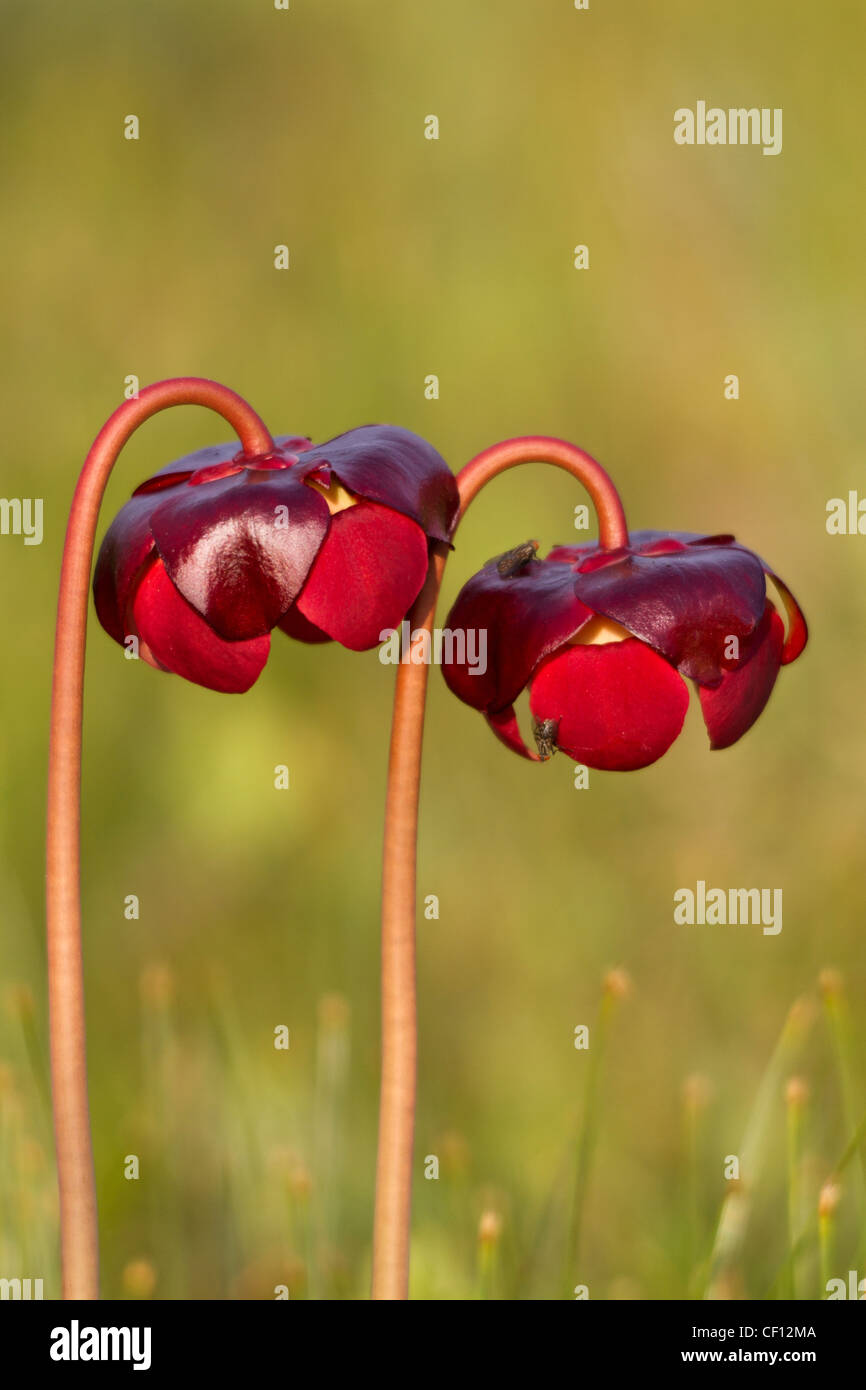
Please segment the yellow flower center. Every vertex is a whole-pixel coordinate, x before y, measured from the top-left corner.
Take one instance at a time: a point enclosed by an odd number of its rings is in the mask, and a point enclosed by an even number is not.
[[[618,623],[601,615],[597,615],[586,624],[575,636],[570,639],[570,644],[581,645],[603,645],[625,640],[633,636],[630,632]]]
[[[330,485],[327,487],[311,477],[306,480],[308,486],[312,487],[323,496],[332,515],[356,505],[358,498],[346,490],[333,476]]]

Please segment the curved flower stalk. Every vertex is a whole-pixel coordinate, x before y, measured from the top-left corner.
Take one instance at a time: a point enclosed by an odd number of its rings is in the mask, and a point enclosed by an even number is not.
[[[459,502],[453,475],[433,448],[411,432],[387,426],[364,426],[317,447],[303,436],[272,438],[262,421],[238,395],[217,383],[197,378],[181,378],[152,385],[115,411],[88,453],[72,502],[63,555],[55,646],[47,816],[47,930],[52,1088],[60,1202],[63,1297],[70,1299],[98,1298],[98,1230],[87,1086],[80,904],[80,770],[86,622],[95,531],[102,494],[121,447],[144,420],[173,404],[199,404],[218,412],[236,430],[240,443],[200,451],[171,464],[140,486],[107,531],[95,570],[94,593],[99,619],[121,645],[134,638],[146,662],[218,691],[242,692],[256,680],[266,660],[274,626],[305,642],[336,640],[357,651],[377,644],[381,628],[399,623],[426,579],[429,544],[447,545]]]
[[[417,830],[423,731],[428,675],[427,663],[408,663],[398,666],[392,724],[385,817],[382,914],[382,1071],[377,1169],[372,1294],[374,1299],[399,1300],[408,1298],[409,1250],[417,1052],[415,941]],[[569,472],[586,486],[598,514],[600,545],[611,552],[628,544],[628,534],[622,505],[610,478],[599,464],[581,449],[556,438],[533,436],[506,441],[484,451],[466,465],[456,479],[461,504],[455,530],[473,499],[492,477],[524,462],[548,462]],[[409,616],[410,627],[420,643],[431,634],[449,547],[436,543],[426,582]]]
[[[713,748],[724,748],[741,736],[764,708],[780,666],[797,658],[807,641],[805,620],[788,588],[759,559],[728,536],[702,537],[689,533],[629,532],[617,492],[604,470],[585,452],[556,438],[528,437],[497,444],[470,461],[457,477],[461,518],[480,489],[497,474],[520,463],[547,462],[566,469],[587,487],[598,514],[599,542],[588,546],[558,547],[543,561],[536,560],[537,543],[528,542],[489,562],[462,590],[448,619],[448,629],[480,628],[488,631],[488,671],[470,676],[465,665],[446,666],[445,679],[458,696],[484,712],[495,733],[512,751],[541,762],[558,746],[589,766],[624,770],[642,767],[660,757],[680,731],[688,700],[683,676],[696,681]],[[417,824],[427,665],[407,663],[398,670],[390,755],[383,880],[383,1062],[373,1280],[374,1298],[407,1298],[415,1075],[415,935]],[[431,634],[448,549],[437,544],[427,580],[409,618],[416,635]],[[528,684],[538,751],[530,753],[521,735],[512,703]],[[766,593],[766,574],[774,582],[788,616],[788,631]]]

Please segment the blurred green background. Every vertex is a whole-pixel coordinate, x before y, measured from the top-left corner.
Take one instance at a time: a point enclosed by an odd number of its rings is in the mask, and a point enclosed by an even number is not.
[[[44,1277],[46,1296],[58,1296],[57,1226],[46,1067],[42,841],[54,608],[67,506],[89,442],[123,395],[125,376],[211,375],[245,395],[274,430],[326,438],[360,423],[389,420],[427,435],[456,470],[478,449],[515,433],[561,434],[593,452],[615,476],[632,525],[734,532],[773,563],[801,599],[813,632],[805,658],[782,674],[766,715],[736,748],[711,756],[696,705],[670,754],[640,774],[598,774],[579,792],[565,757],[534,767],[510,756],[432,672],[422,804],[419,895],[438,894],[440,919],[419,921],[420,1049],[412,1292],[421,1298],[564,1297],[581,1281],[594,1299],[784,1293],[791,1236],[802,1230],[795,1291],[817,1298],[824,1274],[863,1266],[863,1169],[847,1161],[820,1242],[816,1203],[866,1107],[863,1037],[863,773],[863,539],[826,535],[825,502],[862,485],[864,278],[862,264],[863,7],[747,0],[698,11],[691,0],[571,5],[570,0],[404,3],[205,0],[56,4],[2,0],[2,494],[45,499],[45,543],[0,537],[4,630],[0,868],[0,1275]],[[83,897],[92,1102],[106,1295],[229,1298],[367,1296],[378,1080],[378,879],[393,670],[366,655],[275,640],[267,672],[243,700],[210,693],[128,661],[92,619],[89,647],[83,802]],[[489,556],[534,535],[544,546],[577,540],[572,510],[585,496],[559,471],[533,465],[496,480],[468,515],[447,574],[441,620],[461,583]],[[170,459],[227,437],[223,422],[190,408],[149,421],[126,448],[107,493],[100,533],[135,485]],[[697,103],[784,108],[784,152],[675,146],[672,112]],[[784,929],[675,926],[672,892],[696,883],[783,888]],[[576,1169],[584,1214],[576,1263],[563,1256]],[[733,1253],[707,1263],[723,1198]],[[599,1022],[606,1046],[575,1051],[574,1027]],[[742,1189],[725,1182],[725,1156],[748,1154]],[[273,789],[276,763],[290,766],[291,790]],[[273,247],[289,245],[291,269],[274,270]],[[289,1052],[273,1049],[275,1025],[291,1028]],[[740,400],[723,398],[726,374],[739,374]],[[590,269],[572,268],[576,244],[589,245]],[[127,114],[140,117],[140,140],[122,138]],[[140,1156],[140,1180],[123,1177],[128,1154]],[[424,1180],[424,1156],[436,1154],[441,1177]],[[130,893],[140,895],[140,920],[123,917]],[[439,141],[423,138],[428,114],[440,119]],[[424,399],[427,375],[439,376],[440,399]]]

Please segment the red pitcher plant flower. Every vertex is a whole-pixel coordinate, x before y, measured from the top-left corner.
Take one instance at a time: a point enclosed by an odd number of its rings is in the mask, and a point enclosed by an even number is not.
[[[780,667],[798,656],[806,641],[806,624],[789,590],[756,556],[727,536],[628,531],[620,499],[608,475],[587,453],[564,441],[537,435],[506,441],[480,453],[454,478],[432,446],[408,431],[389,426],[362,426],[319,446],[302,436],[273,437],[251,407],[231,390],[202,378],[180,378],[147,387],[112,414],[89,451],[73,497],[64,547],[56,629],[47,820],[47,932],[52,1088],[59,1187],[64,1298],[98,1298],[98,1230],[87,1087],[80,895],[80,779],[85,643],[94,541],[102,495],[119,451],[139,425],[166,406],[204,405],[227,419],[241,442],[199,451],[166,466],[138,488],[107,530],[92,579],[97,614],[118,644],[134,638],[145,661],[217,691],[242,692],[254,683],[266,662],[273,628],[305,642],[337,641],[356,651],[371,647],[406,618],[411,630],[430,638],[444,568],[456,527],[472,500],[493,477],[517,464],[542,461],[567,470],[586,487],[599,515],[598,544],[558,548],[539,561],[534,541],[489,562],[459,595],[447,626],[487,631],[487,670],[452,661],[444,673],[453,691],[484,714],[508,747],[538,761],[558,747],[594,768],[639,768],[657,759],[679,733],[687,703],[686,679],[696,682],[713,747],[726,747],[745,732],[766,703]],[[378,1300],[407,1298],[417,1049],[415,946],[417,829],[427,665],[407,662],[397,672],[385,813],[381,945],[382,1055],[371,1295]],[[530,753],[518,730],[513,702],[528,685],[539,751]],[[787,629],[767,590],[768,576],[787,614]]]
[[[806,623],[785,585],[731,537],[629,531],[621,502],[609,476],[589,454],[561,439],[528,435],[493,445],[472,459],[457,476],[461,518],[482,489],[501,472],[524,463],[545,462],[568,471],[587,488],[600,522],[598,544],[559,548],[541,562],[534,542],[524,543],[491,562],[465,587],[447,621],[452,652],[460,653],[460,628],[487,632],[487,671],[453,659],[444,672],[453,691],[485,715],[506,745],[537,761],[559,746],[593,767],[642,768],[662,754],[680,731],[688,701],[684,676],[697,683],[713,746],[723,747],[744,733],[766,702],[781,664],[796,658],[806,641]],[[407,1297],[416,1039],[414,941],[418,807],[427,667],[421,663],[398,668],[389,772],[383,891],[383,1073],[374,1250],[374,1298]],[[435,543],[433,564],[409,619],[414,627],[431,633],[448,550]],[[539,752],[530,753],[519,732],[512,702],[529,685]],[[787,613],[787,630],[766,589],[769,576]]]
[[[380,425],[357,428],[319,446],[300,436],[278,436],[271,451],[249,457],[234,444],[206,448],[168,465],[138,487],[113,521],[103,541],[95,569],[94,594],[97,613],[105,630],[122,645],[134,636],[145,661],[217,691],[244,692],[256,681],[268,657],[272,628],[309,643],[334,640],[355,651],[376,646],[383,628],[397,627],[418,594],[427,572],[429,540],[449,542],[458,504],[454,475],[431,445],[406,429]]]
[[[727,535],[704,536],[685,532],[635,531],[624,546],[605,550],[596,543],[557,547],[541,560],[530,542],[486,564],[462,589],[446,622],[449,630],[487,629],[489,657],[487,673],[479,674],[455,659],[443,664],[444,676],[453,693],[484,714],[495,733],[509,748],[525,757],[542,761],[557,747],[588,768],[635,771],[662,757],[681,731],[688,704],[687,678],[696,685],[712,749],[728,748],[748,730],[765,707],[781,666],[794,661],[808,640],[805,620],[789,588],[752,552]],[[538,751],[530,751],[522,737],[513,701],[528,686]],[[769,577],[787,614],[787,628],[766,590]]]
[[[267,659],[274,627],[304,642],[337,641],[356,651],[375,646],[383,629],[398,627],[424,585],[433,549],[448,548],[460,505],[455,478],[433,447],[410,431],[386,425],[361,426],[319,446],[298,434],[274,438],[248,404],[228,388],[201,378],[180,378],[148,387],[116,409],[91,446],[73,497],[65,540],[56,629],[47,818],[47,933],[52,1087],[60,1200],[63,1295],[76,1300],[98,1298],[98,1231],[87,1083],[81,931],[79,805],[87,600],[100,502],[117,456],[133,432],[152,415],[173,405],[198,404],[218,412],[235,430],[240,442],[200,450],[168,465],[141,485],[115,518],[103,541],[92,580],[96,610],[103,627],[122,646],[132,637],[146,662],[216,691],[243,692],[255,682]]]

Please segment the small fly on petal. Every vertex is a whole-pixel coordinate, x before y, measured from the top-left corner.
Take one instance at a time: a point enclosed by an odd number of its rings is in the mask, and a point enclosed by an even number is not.
[[[559,721],[549,718],[543,719],[533,718],[532,729],[536,744],[538,753],[542,761],[548,760],[557,750],[556,740],[558,732]]]
[[[525,567],[534,558],[540,544],[534,540],[528,540],[495,558],[498,572],[503,578],[512,577]]]

